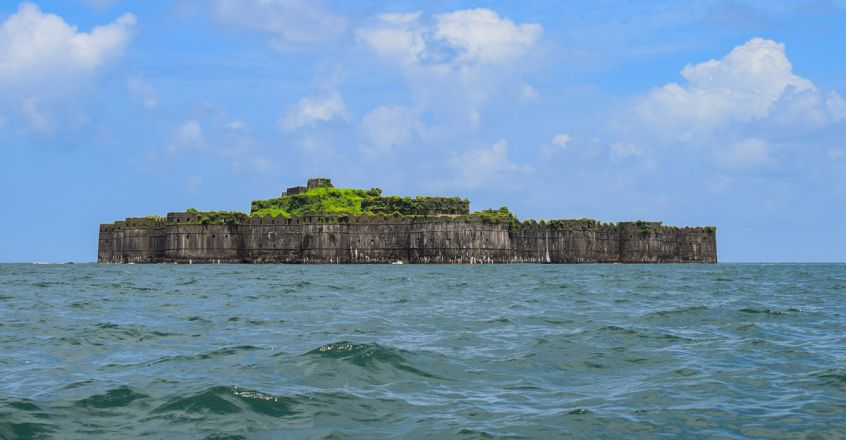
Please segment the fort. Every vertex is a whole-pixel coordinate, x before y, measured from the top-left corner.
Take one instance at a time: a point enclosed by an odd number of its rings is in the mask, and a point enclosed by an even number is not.
[[[368,190],[335,188],[327,177],[308,180],[307,186],[289,187],[280,198],[252,201],[250,213],[187,210],[158,217],[129,218],[109,224],[100,224],[97,262],[106,263],[500,263],[717,263],[716,227],[677,227],[642,221],[603,223],[589,219],[537,221],[520,221],[505,208],[470,213],[468,200],[455,197],[409,197],[383,196],[377,187]]]

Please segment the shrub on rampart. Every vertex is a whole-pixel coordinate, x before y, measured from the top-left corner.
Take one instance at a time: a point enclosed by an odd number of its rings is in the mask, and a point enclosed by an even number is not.
[[[503,223],[508,225],[509,230],[515,230],[520,224],[519,219],[512,213],[511,213],[507,207],[503,206],[497,210],[493,209],[487,209],[475,212],[471,215],[478,217],[483,223]]]
[[[548,221],[547,224],[550,229],[568,231],[597,231],[603,224],[597,220],[584,218],[582,219],[557,219]]]
[[[439,197],[425,196],[409,197],[387,196],[385,197],[375,197],[364,199],[361,204],[362,211],[387,214],[396,212],[405,215],[467,215],[469,212],[469,201],[465,199],[461,199],[457,197]]]
[[[210,211],[208,212],[198,212],[199,216],[197,223],[205,225],[212,224],[220,224],[237,225],[242,224],[247,216],[246,214],[240,212],[230,211]]]

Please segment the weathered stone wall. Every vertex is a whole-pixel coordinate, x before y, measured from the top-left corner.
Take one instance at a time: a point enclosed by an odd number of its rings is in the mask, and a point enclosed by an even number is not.
[[[452,218],[448,217],[442,217],[437,220],[426,222],[413,222],[409,231],[409,260],[413,262],[430,263],[482,263],[513,262],[513,253],[512,244],[507,225],[482,222],[475,218],[465,217]]]
[[[473,216],[416,218],[396,216],[361,216],[319,215],[296,218],[251,217],[241,224],[197,224],[197,216],[190,213],[172,213],[165,219],[130,219],[100,226],[98,261],[108,263],[383,263],[398,261],[416,263],[717,263],[716,234],[713,229],[664,227],[657,223],[621,223],[614,225],[578,222],[522,223],[518,225],[484,222]]]
[[[314,178],[308,179],[307,184],[307,189],[309,190],[321,187],[326,187],[333,188],[331,181],[331,179],[318,177],[319,178]]]
[[[303,186],[294,186],[296,187],[291,187],[287,188],[285,192],[284,191],[283,196],[289,196],[303,193],[307,191],[307,188]]]
[[[120,221],[110,225],[101,225],[98,248],[98,262],[126,262],[153,263],[161,261],[165,258],[164,251],[166,247],[165,242],[167,227],[166,221],[156,220],[128,218],[124,221]]]

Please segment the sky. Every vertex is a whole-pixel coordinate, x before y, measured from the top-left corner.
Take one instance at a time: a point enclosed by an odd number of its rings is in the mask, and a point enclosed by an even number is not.
[[[520,1],[166,0],[12,0],[0,4],[0,262],[96,261],[98,225],[124,218],[195,209],[249,211],[250,200],[274,197],[313,176],[329,176],[338,187],[382,188],[385,194],[469,197],[472,210],[508,206],[520,219],[595,218],[603,221],[658,220],[671,225],[717,225],[718,255],[722,262],[846,262],[846,23],[846,1]]]

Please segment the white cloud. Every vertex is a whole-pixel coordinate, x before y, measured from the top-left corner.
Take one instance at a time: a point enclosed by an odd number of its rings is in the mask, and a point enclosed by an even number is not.
[[[122,53],[130,40],[136,20],[132,14],[124,14],[111,24],[95,27],[88,33],[78,32],[76,27],[68,24],[58,15],[42,13],[36,4],[22,2],[17,12],[6,19],[0,27],[0,81],[16,81],[27,82],[35,77],[56,81],[57,75],[92,72],[111,59]]]
[[[150,109],[155,109],[158,105],[158,100],[156,94],[155,88],[141,78],[136,76],[133,76],[127,79],[127,85],[131,92],[141,101],[145,108]]]
[[[688,82],[691,89],[698,90],[730,90],[751,93],[757,98],[750,111],[759,114],[765,111],[768,104],[776,100],[786,87],[791,86],[801,90],[814,88],[811,82],[792,73],[792,65],[786,57],[783,44],[760,38],[753,38],[742,45],[736,47],[721,60],[711,60],[695,65],[688,65],[682,70],[682,75]]]
[[[764,124],[772,126],[776,129],[799,131],[805,131],[819,128],[833,120],[826,106],[822,96],[817,90],[809,89],[799,91],[789,87],[783,94],[780,99],[772,105],[766,118],[762,119]]]
[[[844,119],[846,119],[846,102],[836,91],[831,91],[828,95],[826,102],[826,104],[834,120],[837,121]]]
[[[177,128],[173,136],[172,141],[168,146],[169,152],[174,153],[189,150],[204,150],[206,145],[204,139],[202,127],[197,121],[186,121]]]
[[[566,149],[571,140],[570,136],[566,134],[557,134],[552,140],[552,144],[563,150]]]
[[[347,22],[345,18],[327,11],[324,6],[325,2],[318,0],[215,0],[213,7],[218,20],[227,25],[272,34],[272,42],[277,48],[286,49],[301,46],[305,44],[318,44],[333,41],[341,37],[346,31]]]
[[[132,14],[124,14],[110,24],[94,27],[88,32],[81,32],[57,15],[43,12],[33,3],[25,2],[20,4],[16,12],[0,22],[0,113],[6,113],[12,123],[23,125],[28,132],[51,135],[63,127],[77,129],[88,118],[79,111],[85,92],[89,91],[91,82],[105,65],[122,54],[130,41],[136,20]]]
[[[635,144],[631,143],[616,142],[610,146],[610,151],[611,159],[615,161],[622,161],[634,157],[641,156],[642,152]]]
[[[332,91],[324,96],[318,97],[305,97],[299,100],[295,107],[288,112],[285,116],[280,119],[279,123],[282,128],[287,131],[291,131],[306,127],[312,127],[320,123],[330,122],[336,118],[346,118],[346,107],[343,98],[340,93],[336,91]]]
[[[717,163],[720,167],[731,169],[745,169],[763,167],[771,162],[771,148],[765,140],[754,138],[747,138],[730,145],[725,151],[718,152]]]
[[[396,60],[405,65],[413,64],[419,61],[421,56],[426,49],[427,45],[424,39],[424,28],[419,24],[420,12],[415,12],[404,14],[383,14],[370,26],[359,29],[356,33],[357,40],[367,45],[381,57],[391,60]]]
[[[422,22],[420,12],[401,14],[384,14],[379,16],[370,24],[357,30],[356,37],[383,58],[395,60],[401,64],[408,65],[417,63],[438,64],[473,64],[477,63],[506,64],[523,55],[533,48],[543,33],[543,27],[536,23],[516,24],[506,17],[501,17],[491,9],[478,8],[450,12],[433,16],[434,24],[428,25]]]
[[[685,85],[671,83],[654,90],[637,106],[636,111],[641,120],[651,127],[679,141],[685,141],[709,135],[733,122],[743,123],[768,116],[772,107],[789,91],[793,93],[816,90],[812,82],[793,73],[791,64],[786,57],[783,44],[760,38],[754,38],[735,48],[723,58],[685,67],[680,74],[688,81]]]
[[[360,131],[369,144],[363,150],[369,154],[374,155],[388,152],[397,147],[405,145],[410,142],[416,130],[420,130],[420,124],[416,119],[417,115],[409,108],[401,106],[379,106],[367,114],[362,120]]]
[[[22,105],[22,110],[28,121],[28,125],[27,129],[31,131],[36,132],[50,136],[54,134],[56,130],[56,124],[52,118],[38,107],[39,102],[38,98],[29,98],[24,101]]]
[[[487,107],[492,101],[502,100],[528,102],[537,98],[538,92],[519,77],[532,67],[526,56],[536,48],[543,31],[542,25],[534,23],[519,24],[488,9],[480,8],[454,11],[434,16],[427,16],[419,12],[379,15],[356,30],[357,41],[388,63],[393,63],[405,77],[411,96],[411,104],[416,116],[427,115],[426,140],[450,135],[463,136],[468,130],[482,127]]]
[[[567,134],[560,133],[560,134],[555,135],[549,143],[542,146],[541,149],[541,156],[545,158],[550,158],[566,150],[572,140],[571,136]]]
[[[541,25],[534,23],[517,25],[509,19],[499,17],[497,13],[489,9],[481,8],[461,10],[435,16],[435,22],[434,37],[448,42],[451,46],[459,51],[459,59],[464,61],[497,63],[509,61],[524,53],[528,49],[533,47],[543,33],[543,29]]]
[[[499,140],[490,147],[467,151],[450,159],[447,164],[451,168],[456,171],[457,176],[448,186],[470,189],[478,188],[490,183],[500,181],[520,172],[529,171],[528,167],[517,165],[508,158],[508,143],[504,140]]]

